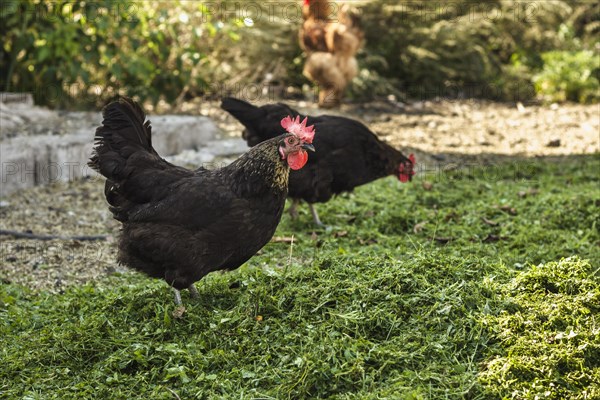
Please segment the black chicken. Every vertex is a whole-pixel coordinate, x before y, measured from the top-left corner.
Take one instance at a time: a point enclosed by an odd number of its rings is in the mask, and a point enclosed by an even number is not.
[[[308,116],[308,123],[314,126],[319,133],[314,142],[319,151],[312,155],[304,169],[290,172],[289,185],[289,196],[293,201],[290,212],[295,217],[297,203],[302,199],[308,203],[314,220],[317,225],[322,224],[312,203],[328,201],[332,196],[389,175],[397,176],[401,182],[409,182],[414,174],[415,159],[412,154],[407,158],[399,151],[383,142],[362,123],[348,118],[330,115]],[[222,100],[221,107],[235,117],[245,128],[243,136],[250,147],[270,139],[284,132],[276,121],[287,115],[305,118],[295,110],[282,103],[270,104],[258,107],[239,99],[228,97]]]
[[[305,149],[314,150],[311,144],[314,130],[297,120],[285,118],[280,122],[284,127],[282,133],[253,148],[230,165],[216,170],[200,169],[193,171],[170,164],[158,155],[151,145],[151,126],[140,106],[128,98],[109,104],[103,111],[103,125],[96,130],[94,152],[88,164],[106,178],[105,194],[114,218],[122,222],[118,259],[122,263],[156,278],[162,278],[175,289],[175,301],[181,305],[180,289],[188,288],[195,298],[198,294],[193,284],[211,271],[236,269],[251,257],[270,240],[280,220],[288,189],[289,168],[299,169],[306,163],[307,155]]]

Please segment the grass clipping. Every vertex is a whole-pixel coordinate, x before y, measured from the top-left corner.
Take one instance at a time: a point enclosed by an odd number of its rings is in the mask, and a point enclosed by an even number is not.
[[[499,314],[486,317],[484,323],[499,342],[501,352],[489,360],[479,378],[480,382],[497,397],[527,398],[584,399],[600,398],[600,341],[598,336],[600,332],[597,317],[600,313],[600,288],[598,276],[592,272],[590,264],[575,258],[568,258],[560,261],[539,265],[521,273],[510,282],[498,287],[501,297],[509,299]]]
[[[315,229],[306,206],[300,207],[297,221],[284,216],[274,239],[235,273],[210,274],[197,285],[201,298],[194,300],[182,293],[187,312],[183,318],[174,320],[172,292],[164,282],[119,269],[85,284],[67,286],[60,295],[47,287],[31,290],[33,276],[81,277],[93,269],[115,267],[113,242],[57,244],[55,240],[36,245],[17,239],[4,241],[0,261],[0,277],[12,282],[0,285],[0,398],[249,399],[591,399],[600,397],[598,326],[600,239],[597,222],[600,218],[600,156],[564,157],[560,162],[531,159],[508,164],[419,173],[411,185],[402,185],[392,176],[317,206],[327,229]],[[85,181],[25,191],[10,198],[10,205],[0,209],[3,222],[13,229],[48,232],[48,225],[83,234],[111,233],[101,181]],[[55,212],[57,202],[78,212]]]

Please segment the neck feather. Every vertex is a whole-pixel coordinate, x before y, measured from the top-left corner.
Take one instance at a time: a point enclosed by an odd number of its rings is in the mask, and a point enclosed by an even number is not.
[[[279,137],[261,143],[255,146],[228,167],[233,171],[234,178],[234,182],[241,192],[248,194],[259,194],[265,191],[276,191],[288,193],[289,167],[285,161],[281,159],[278,149]]]

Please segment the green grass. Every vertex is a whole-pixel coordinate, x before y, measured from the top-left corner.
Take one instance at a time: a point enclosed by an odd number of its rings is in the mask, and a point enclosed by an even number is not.
[[[488,168],[473,168],[426,176],[434,186],[426,191],[420,179],[406,186],[389,177],[318,207],[322,218],[331,228],[314,232],[306,208],[296,222],[285,215],[277,236],[294,236],[293,248],[287,243],[271,243],[237,272],[211,275],[197,284],[202,298],[196,303],[183,294],[187,312],[182,319],[173,319],[174,303],[165,283],[136,274],[117,275],[58,295],[32,292],[16,285],[3,285],[0,291],[0,397],[33,399],[132,398],[171,399],[175,398],[360,399],[522,399],[591,399],[600,397],[600,279],[599,275],[600,159],[597,155],[564,159],[559,162],[531,161]]]

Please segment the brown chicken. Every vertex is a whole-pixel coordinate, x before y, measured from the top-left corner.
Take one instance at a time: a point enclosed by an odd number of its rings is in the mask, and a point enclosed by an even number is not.
[[[345,89],[348,84],[358,73],[358,66],[355,56],[361,45],[364,36],[358,25],[358,19],[355,12],[346,5],[339,7],[337,3],[324,0],[305,0],[303,7],[303,23],[299,33],[299,39],[300,45],[307,55],[303,73],[308,78],[319,85],[319,107],[330,108],[339,105]]]
[[[118,261],[153,277],[163,279],[175,289],[176,304],[181,305],[180,289],[188,288],[193,297],[198,295],[193,284],[212,271],[236,269],[250,258],[270,240],[280,220],[288,191],[289,169],[301,169],[306,163],[308,156],[305,149],[314,150],[311,144],[314,132],[312,128],[286,116],[280,124],[285,133],[254,147],[228,166],[214,170],[200,169],[193,171],[170,164],[158,155],[151,145],[151,127],[140,107],[128,98],[108,105],[103,111],[104,120],[95,135],[95,148],[89,165],[106,178],[105,195],[114,218],[122,223],[118,256]]]

